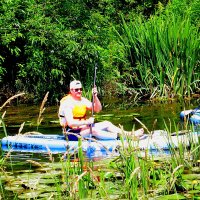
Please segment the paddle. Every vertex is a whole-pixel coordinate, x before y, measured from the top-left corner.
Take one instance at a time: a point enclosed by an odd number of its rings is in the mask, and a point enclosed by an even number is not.
[[[87,151],[86,153],[89,159],[90,158],[93,156],[93,155],[95,151],[95,147],[94,149],[91,145],[92,137],[92,124],[90,124],[90,128],[89,141],[89,146],[87,147]],[[96,76],[97,64],[95,64],[94,70],[94,74],[93,89],[96,85]],[[91,117],[95,116],[94,115],[94,95],[96,94],[92,93],[92,108]]]
[[[97,64],[95,64],[94,71],[94,76],[93,85],[93,89],[96,85],[96,76]],[[94,95],[96,94],[92,93],[92,110],[91,117],[95,116],[94,115]],[[92,136],[92,123],[90,126],[90,139]]]
[[[94,79],[93,84],[93,88],[96,87],[96,76],[97,64],[95,64],[94,73]],[[92,118],[94,114],[94,92],[92,95]]]

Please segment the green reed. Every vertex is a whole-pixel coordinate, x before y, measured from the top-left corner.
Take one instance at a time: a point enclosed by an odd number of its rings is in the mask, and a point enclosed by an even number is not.
[[[43,114],[45,110],[45,106],[44,108],[46,101],[47,103],[47,100],[49,92],[48,91],[45,95],[40,107],[40,108],[37,120],[37,131],[39,127],[39,126],[41,123],[43,119],[42,114]]]
[[[138,157],[137,155],[138,151],[132,144],[131,139],[127,138],[128,146],[126,145],[125,144],[124,138],[121,137],[121,141],[123,145],[121,149],[120,150],[120,155],[119,159],[118,168],[123,173],[122,177],[124,177],[123,179],[125,187],[124,187],[123,191],[125,194],[126,198],[131,199],[138,199],[138,193],[139,195],[138,188],[140,183],[139,179],[139,175],[142,182],[143,183],[141,183],[144,189],[144,193],[146,193],[146,184],[142,181],[144,180],[143,177],[145,176],[146,172],[145,165],[141,165],[142,161],[140,162],[138,161]]]
[[[190,168],[195,164],[200,157],[199,151],[200,145],[199,137],[196,135],[192,133],[194,133],[198,134],[199,130],[195,130],[195,128],[193,125],[186,122],[185,126],[185,130],[182,132],[178,130],[178,127],[174,124],[176,131],[173,135],[176,135],[178,139],[177,138],[178,144],[178,148],[175,148],[172,141],[171,132],[167,125],[166,124],[164,121],[166,129],[168,133],[167,138],[168,142],[170,145],[170,150],[169,148],[171,155],[171,163],[176,167],[179,165],[183,165]],[[187,135],[186,141],[181,138],[181,134],[185,133],[184,134],[186,137]],[[193,157],[192,161],[191,158],[191,157]]]
[[[135,74],[135,78],[134,87],[136,87],[139,82],[139,86],[144,88],[156,96],[161,96],[172,97],[176,95],[185,95],[190,96],[193,91],[197,91],[199,84],[200,74],[198,73],[199,63],[199,54],[200,38],[198,28],[192,23],[190,15],[179,16],[168,9],[166,11],[145,21],[140,18],[127,22],[122,18],[123,22],[123,35],[117,32],[120,39],[123,44],[130,59],[131,65],[133,68],[133,74]]]
[[[66,158],[62,157],[59,163],[55,163],[54,159],[52,159],[52,155],[49,154],[50,163],[46,166],[51,167],[52,164],[52,169],[46,169],[50,179],[54,180],[54,186],[56,190],[48,195],[58,199],[75,199],[92,198],[96,197],[100,198],[111,199],[110,195],[116,192],[120,193],[118,198],[120,199],[124,198],[133,199],[148,199],[149,197],[153,197],[161,195],[167,195],[173,192],[177,194],[177,185],[184,188],[184,182],[182,178],[183,171],[185,167],[188,167],[188,163],[195,162],[187,158],[186,149],[181,150],[177,149],[178,153],[171,151],[170,157],[163,156],[160,161],[153,156],[148,154],[148,150],[143,152],[137,148],[137,141],[133,143],[132,138],[127,138],[127,142],[126,144],[124,138],[121,138],[122,144],[125,144],[119,149],[120,155],[111,161],[112,165],[108,162],[105,169],[101,168],[95,171],[94,167],[95,162],[86,160],[82,147],[82,141],[79,139],[79,145],[74,154],[66,151]],[[113,179],[107,178],[106,174],[109,174],[114,177],[116,173],[120,174],[121,183],[119,184],[115,178]],[[118,185],[116,190],[112,191],[108,186],[108,181],[111,181]],[[45,166],[39,163],[31,162],[33,170],[33,166],[44,167],[45,172]],[[190,156],[195,151],[197,151],[199,143],[196,147],[192,147]],[[58,172],[58,168],[63,172],[55,176],[53,172]],[[30,180],[32,176],[31,171],[27,180]],[[171,142],[171,134],[168,134],[169,140]],[[187,163],[183,161],[183,157],[188,160]],[[37,187],[30,190],[34,193]],[[40,184],[39,178],[36,187]],[[41,177],[46,175],[44,171]]]
[[[3,157],[3,152],[1,156],[0,154],[0,176],[1,174],[0,178],[3,175],[6,175],[6,172],[4,170],[4,166],[5,164],[7,159],[8,159],[10,155],[10,151],[5,155],[7,156]],[[6,106],[8,104],[13,100],[25,94],[26,93],[20,93],[18,94],[17,94],[11,97],[6,101],[4,103],[0,108],[0,111],[2,111]],[[4,133],[6,137],[8,136],[6,128],[6,125],[4,121],[4,118],[6,114],[6,111],[4,111],[2,115],[0,117],[0,126],[2,126],[3,130]],[[2,180],[0,179],[0,191],[1,191],[0,195],[0,199],[5,197],[3,186]],[[2,152],[1,150],[1,146],[0,148],[0,152]],[[12,163],[11,166],[11,168],[13,171],[12,167]]]
[[[96,181],[97,183],[95,176],[93,172],[93,163],[87,160],[82,149],[82,140],[80,137],[78,143],[78,148],[74,151],[78,154],[74,153],[66,152],[66,157],[65,159],[61,161],[64,174],[63,181],[65,183],[67,192],[69,197],[71,197],[68,199],[80,199],[85,198],[91,195],[90,193],[91,189],[92,188],[97,186]],[[101,188],[101,186],[98,187]]]
[[[8,136],[5,123],[4,124],[3,117],[1,117],[0,122],[0,126],[1,124],[5,135],[6,136]]]
[[[153,155],[148,155],[148,151],[142,156],[140,151],[134,143],[128,141],[128,146],[122,147],[120,151],[120,156],[118,162],[118,168],[123,172],[124,176],[125,187],[125,191],[130,191],[126,193],[127,197],[132,199],[147,198],[152,195],[155,196],[163,195],[167,195],[173,193],[178,193],[177,188],[185,188],[185,183],[182,177],[185,169],[192,169],[193,166],[198,165],[198,161],[200,156],[199,152],[200,144],[193,137],[189,130],[182,131],[178,131],[178,126],[176,132],[171,135],[170,128],[171,125],[165,129],[169,132],[167,133],[166,138],[170,145],[170,155],[168,156],[163,155],[161,161],[157,162]],[[191,145],[187,148],[188,143],[182,143],[181,134],[186,134],[187,138]],[[178,147],[175,148],[172,142],[172,137],[178,137]],[[159,152],[162,153],[162,150]],[[151,195],[151,191],[153,191]]]
[[[3,184],[1,178],[0,181],[0,199],[2,198],[6,198],[4,196]],[[4,158],[1,157],[1,154],[0,157],[0,175],[2,176],[3,173],[2,172],[3,168]],[[1,149],[0,148],[0,150],[1,150]]]
[[[194,166],[198,166],[198,161],[200,157],[199,150],[200,146],[200,142],[199,137],[194,133],[196,132],[197,134],[199,130],[196,130],[194,126],[190,124],[187,123],[185,127],[187,129],[182,133],[188,138],[184,141],[181,137],[182,132],[177,129],[175,133],[177,135],[174,137],[179,137],[178,142],[178,148],[176,148],[172,145],[170,147],[170,159],[168,159],[168,163],[169,169],[172,173],[168,181],[170,187],[165,188],[168,193],[175,192],[176,192],[177,187],[186,190],[185,183],[185,182],[182,177],[185,170],[191,170]],[[168,133],[167,140],[168,138],[169,144],[172,144],[172,136]],[[166,129],[169,131],[167,127],[166,125]]]
[[[20,93],[18,94],[17,94],[11,97],[7,100],[6,99],[6,103],[5,101],[4,104],[0,107],[0,111],[4,109],[6,106],[8,104],[13,100],[19,97],[24,95],[26,93]],[[4,133],[5,133],[5,136],[7,136],[7,133],[5,124],[3,120],[6,113],[6,111],[4,111],[2,115],[0,117],[0,127],[2,125]]]

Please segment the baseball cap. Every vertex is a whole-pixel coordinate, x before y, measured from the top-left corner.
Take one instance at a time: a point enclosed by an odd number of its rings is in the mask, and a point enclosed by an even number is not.
[[[70,85],[70,91],[71,89],[82,88],[82,85],[80,81],[76,80],[75,80],[71,82]]]

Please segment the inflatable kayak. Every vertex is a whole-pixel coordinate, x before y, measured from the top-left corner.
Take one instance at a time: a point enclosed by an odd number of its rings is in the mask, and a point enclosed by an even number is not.
[[[121,147],[126,147],[130,145],[130,141],[122,140],[96,140],[92,139],[75,141],[67,141],[64,135],[16,135],[14,136],[8,136],[3,138],[1,142],[3,152],[4,151],[14,151],[27,152],[42,153],[46,153],[50,152],[55,154],[58,153],[73,153],[77,152],[80,147],[82,148],[83,152],[85,152],[87,156],[91,157],[95,156],[104,156],[117,151]],[[138,141],[131,140],[131,145],[137,149],[148,150],[150,153],[162,150],[163,151],[169,152],[170,148],[177,148],[181,145],[185,145],[188,146],[192,143],[198,143],[198,138],[200,134],[199,132],[192,132],[180,135],[176,135],[170,136],[164,131],[154,131],[154,133],[150,135],[144,135]]]
[[[197,109],[191,110],[186,110],[181,112],[180,115],[181,120],[189,120],[189,122],[195,125],[200,124],[200,110],[198,107]]]

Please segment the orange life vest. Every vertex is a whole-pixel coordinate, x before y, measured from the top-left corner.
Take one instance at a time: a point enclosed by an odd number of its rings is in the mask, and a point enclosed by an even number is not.
[[[73,116],[74,119],[85,120],[86,118],[87,106],[84,104],[77,104],[77,105],[75,104],[72,110]],[[67,95],[60,100],[60,104],[61,103],[67,99],[72,98],[71,95],[72,94],[69,94]],[[61,116],[59,117],[63,117],[65,116]]]

